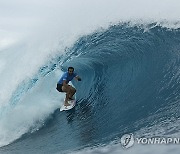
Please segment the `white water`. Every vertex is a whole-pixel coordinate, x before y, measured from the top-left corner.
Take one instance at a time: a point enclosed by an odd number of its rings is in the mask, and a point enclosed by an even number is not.
[[[70,152],[72,154],[85,154],[83,153],[90,154],[110,154],[108,153],[117,154],[153,154],[151,153],[166,154],[172,153],[175,154],[179,154],[179,149],[180,151],[179,145],[140,145],[136,144],[132,147],[127,149],[122,148],[121,144],[108,144],[110,145],[102,146],[87,148],[82,150]]]
[[[64,48],[73,45],[74,41],[81,36],[92,32],[102,27],[107,28],[111,23],[115,23],[127,21],[131,21],[133,23],[140,23],[144,22],[149,23],[156,21],[157,22],[163,22],[167,25],[173,27],[179,27],[180,16],[180,2],[177,0],[165,0],[161,1],[149,0],[97,0],[78,0],[74,1],[66,0],[45,0],[41,1],[29,0],[0,0],[0,86],[0,146],[8,144],[19,137],[23,134],[29,131],[30,128],[37,129],[42,125],[44,120],[58,108],[60,97],[55,91],[48,91],[54,88],[57,81],[61,73],[57,71],[50,75],[51,80],[48,77],[42,78],[40,82],[25,95],[21,98],[17,104],[13,107],[10,101],[14,92],[16,91],[18,86],[24,81],[27,81],[35,75],[41,66],[45,65],[53,57],[64,53]],[[47,83],[45,81],[52,81]]]

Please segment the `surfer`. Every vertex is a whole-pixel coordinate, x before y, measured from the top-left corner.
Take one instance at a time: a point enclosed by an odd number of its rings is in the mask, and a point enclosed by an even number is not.
[[[76,89],[70,85],[68,85],[69,81],[71,81],[74,77],[77,81],[81,81],[81,78],[74,72],[74,68],[72,67],[68,67],[68,71],[63,74],[57,84],[57,85],[56,89],[60,92],[66,92],[65,104],[63,105],[67,106],[71,105],[67,102],[70,100],[73,100],[73,96],[76,92]]]

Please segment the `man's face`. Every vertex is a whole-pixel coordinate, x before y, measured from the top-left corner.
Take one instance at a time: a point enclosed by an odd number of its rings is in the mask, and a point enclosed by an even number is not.
[[[73,69],[69,69],[68,71],[69,75],[72,75],[74,70]]]

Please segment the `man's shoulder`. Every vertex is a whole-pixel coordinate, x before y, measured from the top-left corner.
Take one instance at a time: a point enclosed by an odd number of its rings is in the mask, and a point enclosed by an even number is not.
[[[75,72],[73,72],[74,77],[78,76],[77,75],[77,73]]]
[[[67,76],[67,72],[64,72],[62,76],[64,77]]]
[[[64,72],[64,75],[67,75],[68,73],[69,72]]]

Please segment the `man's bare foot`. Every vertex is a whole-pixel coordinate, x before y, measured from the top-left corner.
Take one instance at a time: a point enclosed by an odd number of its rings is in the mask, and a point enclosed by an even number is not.
[[[69,106],[71,105],[67,102],[65,102],[64,106]]]
[[[69,101],[74,100],[74,98],[72,97],[70,98],[69,96]]]

